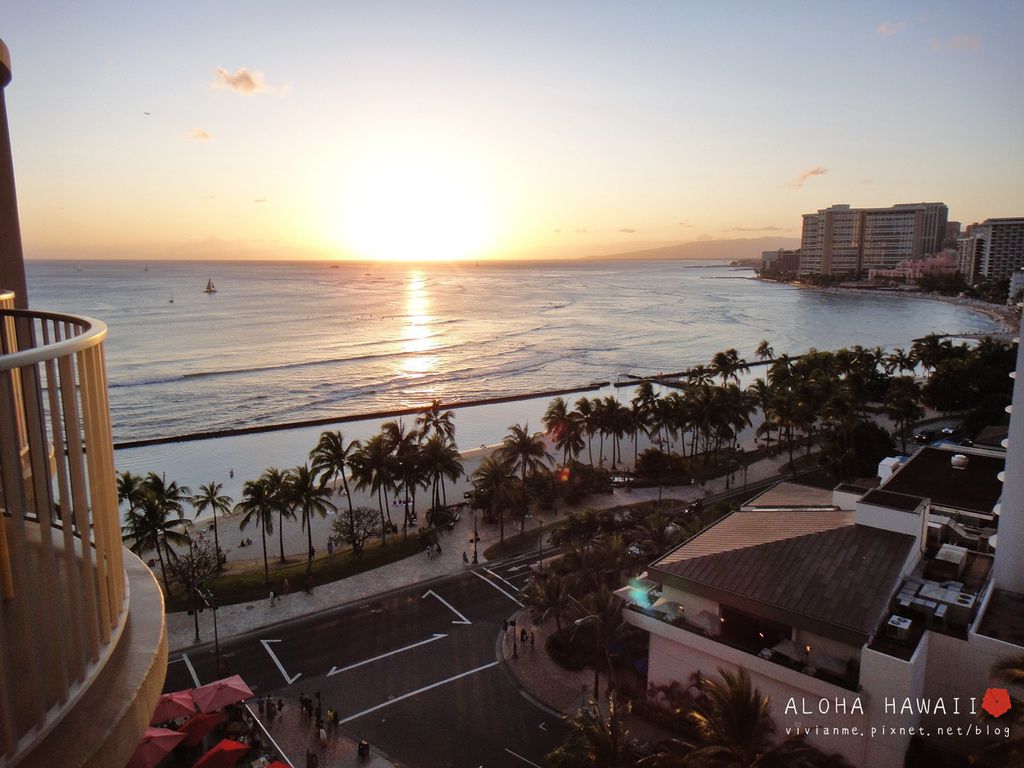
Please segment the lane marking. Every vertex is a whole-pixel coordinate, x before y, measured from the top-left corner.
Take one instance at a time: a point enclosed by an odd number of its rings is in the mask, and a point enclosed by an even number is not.
[[[476,571],[472,572],[485,582],[504,595],[521,607],[525,607],[524,604],[511,594]]]
[[[507,748],[506,747],[504,751],[511,755],[528,764],[537,768],[542,768],[544,767],[518,754]]]
[[[376,656],[365,660],[354,663],[342,668],[332,666],[331,671],[327,673],[327,677],[370,663],[418,647],[447,637],[447,634],[436,633],[431,637],[408,645]]]
[[[461,620],[453,620],[451,624],[463,624],[468,625],[472,622],[439,595],[432,590],[429,590],[423,594],[421,599],[424,599],[429,596],[433,596],[434,597],[458,616]]]
[[[259,640],[283,676],[287,684],[292,684],[301,676],[301,672],[291,676],[288,675],[283,665],[270,647],[270,643],[278,643],[283,642],[279,639],[271,640]]]
[[[339,721],[340,725],[346,723],[396,703],[403,700],[417,695],[478,672],[492,668],[498,665],[498,660],[431,684],[410,692],[397,696],[377,705],[347,717]]]
[[[509,585],[512,588],[518,591],[520,589],[512,582],[486,567],[483,569],[489,573],[496,578],[497,578]]]
[[[196,687],[200,687],[201,685],[200,681],[194,668],[187,654],[183,653],[182,655],[182,659],[185,663],[189,671],[194,682]]]

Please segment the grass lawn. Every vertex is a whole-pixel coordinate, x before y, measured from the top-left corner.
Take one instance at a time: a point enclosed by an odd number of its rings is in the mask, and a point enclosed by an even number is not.
[[[266,583],[262,558],[230,563],[221,574],[204,585],[204,589],[211,589],[219,605],[227,605],[264,599],[268,599],[271,586],[279,593],[284,579],[289,579],[291,593],[304,589],[307,562],[305,558],[293,556],[283,564],[277,557],[269,554],[270,587]],[[313,577],[315,586],[336,581],[422,552],[423,546],[418,537],[412,535],[406,540],[396,537],[389,540],[387,545],[368,545],[360,559],[345,551],[316,557],[313,563]],[[180,585],[173,585],[172,593],[166,596],[166,611],[171,612],[190,609],[188,596]]]

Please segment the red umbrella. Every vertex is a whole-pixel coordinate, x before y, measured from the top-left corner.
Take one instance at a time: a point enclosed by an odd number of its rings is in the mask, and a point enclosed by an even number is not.
[[[252,697],[253,693],[239,675],[235,675],[192,690],[193,699],[201,712],[205,713],[217,711],[224,707]]]
[[[226,714],[222,713],[201,713],[193,716],[178,729],[182,732],[186,734],[185,744],[189,747],[193,747],[199,744],[202,740],[212,729],[226,718]]]
[[[151,719],[151,725],[166,722],[177,718],[191,715],[196,712],[196,705],[190,690],[185,690],[161,695],[156,708]]]
[[[288,768],[287,764],[277,760],[273,760],[266,768]]]
[[[231,768],[250,748],[249,746],[229,739],[224,739],[205,754],[195,763],[193,768]]]
[[[148,727],[142,740],[125,768],[153,768],[185,738],[185,734],[168,729]]]

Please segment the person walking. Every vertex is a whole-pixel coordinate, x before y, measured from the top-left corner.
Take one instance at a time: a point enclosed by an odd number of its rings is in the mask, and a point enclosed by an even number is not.
[[[469,561],[468,556],[466,551],[465,550],[462,554],[462,558],[464,565],[468,565]]]

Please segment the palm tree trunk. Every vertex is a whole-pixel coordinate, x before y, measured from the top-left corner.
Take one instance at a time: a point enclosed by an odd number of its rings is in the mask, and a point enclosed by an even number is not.
[[[592,441],[593,433],[588,431],[588,447],[589,463],[592,468],[594,464],[592,450]]]
[[[265,584],[270,584],[269,575],[269,565],[268,560],[266,536],[265,523],[261,522],[260,529],[261,527],[261,534],[263,555],[265,570]]]
[[[159,542],[157,542],[156,550],[157,552],[161,570],[162,577],[165,589],[165,594],[169,595],[170,591],[169,584],[166,572],[165,565]]]
[[[221,552],[219,545],[217,517],[217,510],[216,506],[212,506],[215,540],[215,554],[217,566],[216,570],[219,572],[222,570]]]
[[[305,518],[307,533],[308,544],[307,557],[307,573],[311,572],[312,568],[312,563],[313,551],[311,526],[312,518],[312,510],[305,510]]]
[[[381,488],[378,486],[378,501],[382,525],[381,537],[382,539],[382,545],[386,545],[386,534],[387,530],[385,520],[384,507],[381,498]]]
[[[504,516],[503,511],[499,518],[500,543],[503,543],[504,539]],[[494,506],[492,503],[492,515],[494,512]]]
[[[279,536],[280,558],[280,562],[283,563],[286,561],[283,546],[283,510],[279,514]]]

